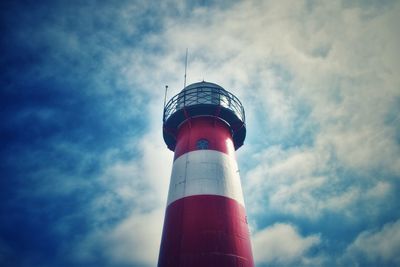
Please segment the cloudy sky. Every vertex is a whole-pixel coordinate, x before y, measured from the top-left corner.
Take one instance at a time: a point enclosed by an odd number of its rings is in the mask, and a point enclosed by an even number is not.
[[[237,152],[255,259],[258,266],[331,266],[400,265],[400,105],[400,2],[371,0],[327,1],[199,1],[195,3],[176,0],[157,1],[1,1],[0,148],[0,266],[154,266],[157,260],[173,154],[163,143],[161,130],[164,88],[168,83],[170,97],[182,90],[185,52],[188,47],[188,84],[204,80],[217,83],[241,98],[246,111],[248,135],[244,146]]]

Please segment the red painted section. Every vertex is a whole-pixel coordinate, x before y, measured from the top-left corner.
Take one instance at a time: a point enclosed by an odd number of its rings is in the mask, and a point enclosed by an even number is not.
[[[211,117],[199,117],[195,118],[191,118],[184,123],[179,129],[175,151],[174,160],[180,156],[186,153],[191,151],[198,150],[196,144],[199,139],[206,139],[209,141],[209,145],[208,149],[219,151],[234,156],[235,149],[233,144],[231,132],[227,124],[217,118]]]
[[[214,195],[198,195],[183,198],[172,203],[167,207],[161,244],[158,266],[163,267],[251,267],[254,267],[249,234],[244,207],[234,200],[226,197]]]

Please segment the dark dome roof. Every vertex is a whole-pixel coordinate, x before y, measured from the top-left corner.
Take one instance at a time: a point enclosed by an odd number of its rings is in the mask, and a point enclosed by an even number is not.
[[[163,121],[163,134],[164,140],[170,150],[174,150],[175,148],[178,130],[181,124],[192,117],[205,116],[212,116],[220,119],[226,123],[230,128],[236,150],[243,144],[246,135],[245,116],[244,109],[239,99],[235,96],[217,84],[203,81],[188,85],[180,92],[169,100],[164,108]]]
[[[195,83],[194,83],[187,86],[183,89],[182,90],[181,92],[192,89],[202,87],[209,87],[221,89],[225,90],[224,88],[214,83],[203,81]]]

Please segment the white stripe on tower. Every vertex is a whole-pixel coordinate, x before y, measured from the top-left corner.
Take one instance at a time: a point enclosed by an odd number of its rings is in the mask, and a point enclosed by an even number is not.
[[[233,157],[222,152],[213,150],[196,150],[184,154],[175,160],[173,165],[167,205],[169,205],[173,202],[184,197],[198,195],[217,195],[227,197],[232,199],[244,206],[244,203],[238,168],[236,161]]]

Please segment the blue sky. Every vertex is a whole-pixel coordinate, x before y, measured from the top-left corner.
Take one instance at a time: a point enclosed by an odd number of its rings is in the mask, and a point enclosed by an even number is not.
[[[157,258],[173,155],[163,143],[161,130],[164,86],[169,84],[169,97],[182,90],[185,50],[189,49],[188,84],[204,80],[219,84],[239,97],[245,106],[248,132],[245,144],[237,153],[257,266],[332,266],[399,265],[400,233],[400,115],[400,33],[398,29],[400,6],[398,1],[203,1],[198,3],[171,0],[160,3],[141,1],[40,1],[2,1],[0,11],[1,29],[0,154],[0,266],[154,266]]]

